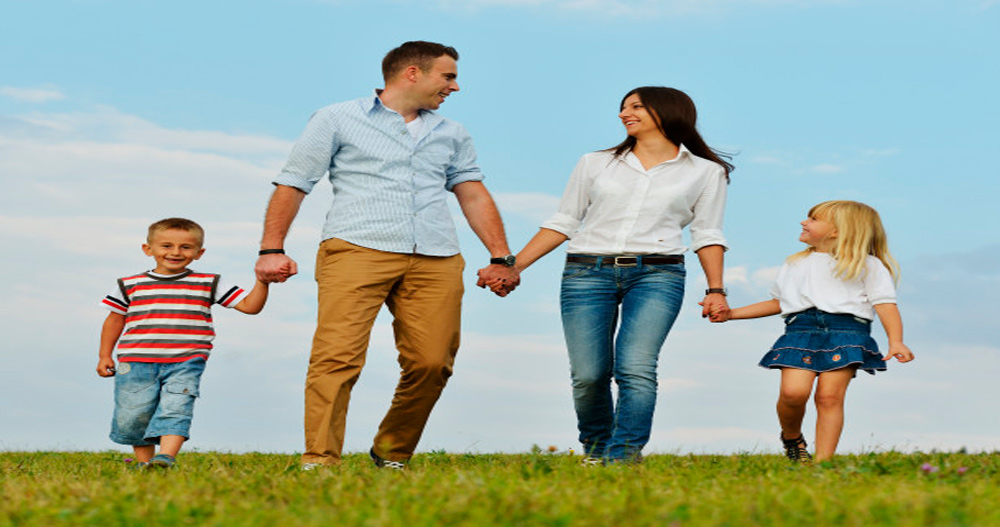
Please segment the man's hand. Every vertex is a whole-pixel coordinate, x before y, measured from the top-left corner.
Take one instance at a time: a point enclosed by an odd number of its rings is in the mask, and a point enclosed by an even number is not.
[[[255,266],[256,277],[262,282],[267,283],[284,282],[289,278],[298,272],[296,262],[285,254],[266,254],[259,257]]]
[[[489,287],[497,296],[504,297],[515,289],[520,284],[520,276],[518,271],[514,268],[498,264],[492,264],[477,271],[478,280],[476,286],[483,288]]]

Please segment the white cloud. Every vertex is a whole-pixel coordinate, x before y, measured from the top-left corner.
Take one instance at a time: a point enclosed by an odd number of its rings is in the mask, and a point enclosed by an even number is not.
[[[809,169],[813,172],[825,174],[834,174],[842,172],[845,168],[843,166],[831,164],[821,164],[815,165]]]
[[[28,116],[0,117],[0,171],[5,177],[0,183],[0,206],[6,215],[31,217],[39,214],[38,203],[48,204],[45,214],[91,216],[96,215],[137,217],[147,221],[152,216],[181,215],[194,216],[199,220],[213,218],[259,218],[264,200],[250,203],[225,198],[235,188],[257,188],[261,197],[270,192],[269,181],[280,168],[291,147],[290,141],[272,137],[207,130],[170,129],[108,107],[100,107],[92,110],[67,113],[33,113]]]
[[[503,216],[517,215],[538,223],[545,221],[558,209],[560,198],[552,195],[539,193],[498,193],[493,196]]]
[[[24,88],[5,86],[0,88],[0,95],[21,101],[38,103],[65,99],[65,95],[59,91],[51,88]]]
[[[96,141],[117,144],[143,145],[149,147],[170,150],[185,150],[247,156],[253,159],[284,158],[290,150],[292,143],[286,140],[271,137],[233,133],[211,130],[190,130],[165,128],[135,115],[123,113],[112,107],[99,106],[91,110],[66,113],[44,113],[38,112],[12,118],[21,123],[34,139],[44,138],[46,142]],[[4,129],[0,127],[0,137],[6,134]]]
[[[775,282],[780,266],[762,268],[753,272],[753,282],[759,285],[763,284],[769,286]]]

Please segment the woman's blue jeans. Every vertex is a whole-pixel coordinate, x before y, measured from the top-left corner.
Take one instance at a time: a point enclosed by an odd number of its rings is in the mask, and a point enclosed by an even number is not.
[[[683,264],[638,265],[631,267],[615,267],[613,258],[603,258],[596,264],[567,263],[562,278],[561,301],[562,320],[569,355],[575,408],[578,420],[579,438],[587,455],[613,461],[638,459],[642,449],[649,440],[657,393],[657,362],[662,345],[679,312],[684,294],[685,269]],[[610,390],[612,377],[618,389],[617,405]]]

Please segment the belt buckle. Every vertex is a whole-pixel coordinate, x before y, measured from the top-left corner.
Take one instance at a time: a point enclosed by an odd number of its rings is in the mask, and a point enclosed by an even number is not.
[[[614,258],[614,265],[617,267],[634,267],[638,266],[638,258],[634,256],[621,256]],[[631,260],[631,263],[623,263],[623,260]]]

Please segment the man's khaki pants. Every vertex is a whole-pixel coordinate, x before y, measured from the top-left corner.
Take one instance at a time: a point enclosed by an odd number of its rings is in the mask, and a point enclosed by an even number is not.
[[[374,452],[387,460],[404,461],[412,456],[428,418],[450,375],[459,344],[461,299],[464,291],[462,280],[464,261],[461,256],[439,257],[385,252],[360,247],[335,238],[323,241],[319,248],[316,265],[319,304],[317,324],[305,388],[305,432],[306,448],[302,463],[338,464],[342,453],[350,394],[364,364],[371,330],[381,306],[385,303],[394,317],[393,328],[402,373],[389,410],[381,423],[374,441]]]

